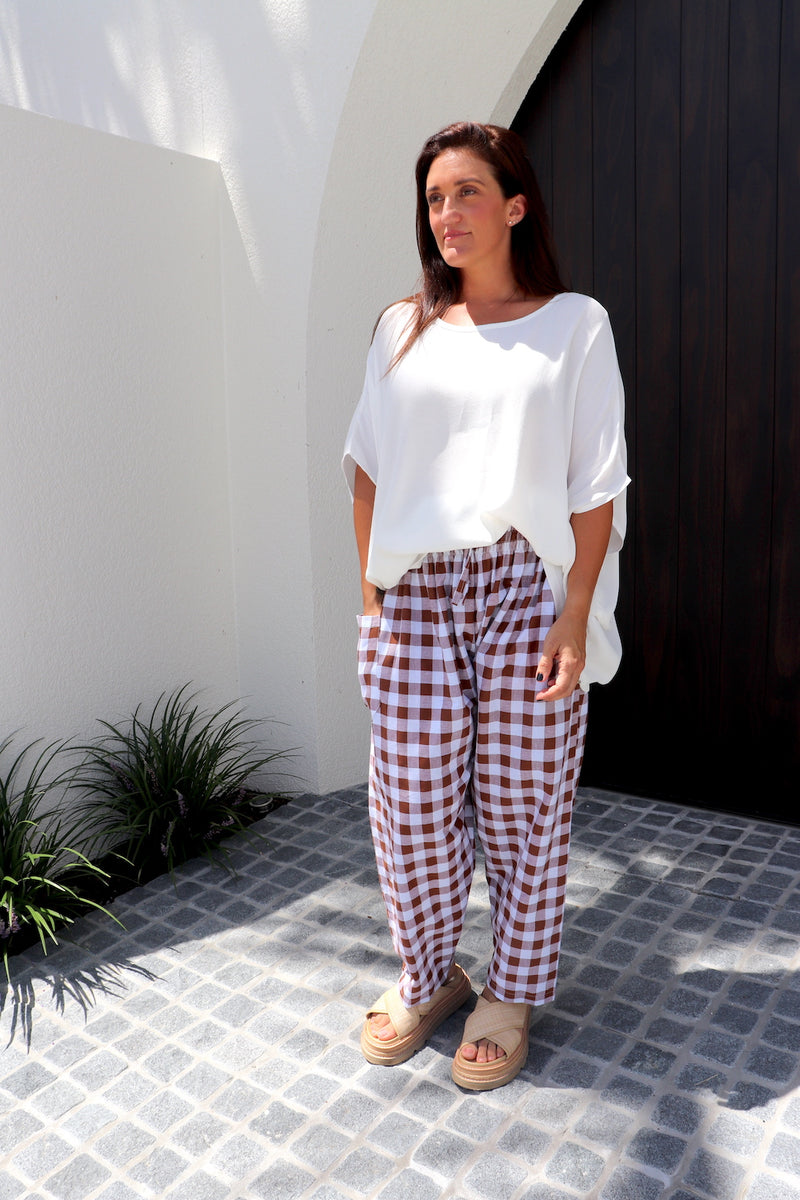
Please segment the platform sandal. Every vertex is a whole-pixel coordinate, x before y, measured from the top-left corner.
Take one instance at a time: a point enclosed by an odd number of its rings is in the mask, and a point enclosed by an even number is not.
[[[474,1011],[467,1020],[462,1041],[453,1061],[452,1076],[455,1083],[465,1089],[476,1091],[489,1090],[505,1085],[517,1076],[527,1060],[530,1006],[526,1004],[492,1001],[484,997],[479,997]],[[491,1041],[505,1050],[505,1056],[490,1062],[478,1062],[465,1059],[460,1047],[467,1044],[476,1044],[483,1039]]]
[[[456,965],[447,981],[433,995],[429,1001],[408,1009],[402,1004],[397,986],[387,990],[368,1012],[361,1035],[361,1048],[365,1058],[372,1064],[391,1066],[404,1062],[423,1046],[442,1022],[464,1004],[471,994],[471,982],[463,969]],[[389,1039],[378,1038],[371,1031],[370,1018],[377,1014],[387,1014],[397,1036]]]

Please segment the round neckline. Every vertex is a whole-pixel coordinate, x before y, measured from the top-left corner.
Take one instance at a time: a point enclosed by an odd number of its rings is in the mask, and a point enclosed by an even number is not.
[[[566,294],[562,292],[554,295],[547,301],[531,312],[522,316],[503,321],[479,324],[459,324],[448,322],[441,317],[437,318],[437,323],[451,329],[465,331],[488,330],[516,325],[529,320],[537,316],[555,302],[561,296]]]

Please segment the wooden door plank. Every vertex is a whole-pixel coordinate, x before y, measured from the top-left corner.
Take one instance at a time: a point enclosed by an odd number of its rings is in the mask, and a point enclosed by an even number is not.
[[[558,74],[559,86],[551,92],[553,179],[553,209],[551,214],[555,239],[568,286],[573,290],[593,294],[593,274],[592,179],[593,169],[591,123],[592,68],[591,16],[572,25],[566,31]]]
[[[728,88],[729,0],[705,0],[702,5],[684,5],[682,22],[681,285],[680,540],[678,551],[677,640],[681,668],[676,674],[674,699],[679,712],[696,714],[683,729],[687,756],[696,764],[692,773],[693,797],[700,800],[719,791],[721,746],[719,704],[721,645],[725,466],[726,369],[727,146]]]
[[[740,762],[756,763],[765,731],[765,632],[768,625],[773,474],[772,453],[774,435],[778,89],[781,4],[755,6],[751,0],[731,0],[730,53],[727,351],[726,500],[720,692],[722,737]],[[752,811],[759,811],[760,796],[752,786]]]
[[[626,395],[626,428],[628,445],[636,445],[635,360],[636,327],[635,294],[636,289],[635,66],[635,15],[630,0],[605,0],[593,6],[593,67],[592,116],[594,151],[593,203],[595,296],[608,310],[614,332]],[[632,649],[636,598],[636,552],[635,463],[629,464],[634,483],[628,494],[628,530],[625,548],[620,561],[620,595],[616,615],[623,642],[623,661],[611,684],[591,691],[584,778],[601,775],[606,786],[628,787],[630,783],[630,748],[632,728],[640,721],[640,706],[637,696],[637,658]]]
[[[524,138],[529,158],[533,166],[546,208],[552,224],[553,188],[552,130],[551,90],[555,64],[553,58],[557,50],[556,46],[531,87],[511,126]]]
[[[679,262],[680,228],[680,0],[663,0],[657,5],[640,5],[636,11],[636,178],[637,198],[636,261],[636,428],[634,452],[638,587],[634,630],[639,669],[637,699],[646,716],[646,728],[640,718],[636,748],[639,770],[651,775],[684,775],[679,736],[682,719],[671,700],[679,664],[676,636],[676,592],[678,541],[678,511],[680,351]]]
[[[776,789],[775,800],[784,807],[785,819],[798,820],[793,801],[796,794],[800,740],[800,502],[800,216],[800,159],[797,140],[800,130],[800,12],[796,3],[784,3],[783,12],[779,103],[776,348],[774,475],[772,518],[773,548],[769,587],[770,605],[767,642],[764,713],[768,724],[767,757],[783,786]]]

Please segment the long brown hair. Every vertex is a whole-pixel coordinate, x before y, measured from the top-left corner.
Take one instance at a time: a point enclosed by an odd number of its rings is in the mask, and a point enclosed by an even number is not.
[[[408,326],[408,335],[392,361],[392,366],[397,364],[434,320],[444,315],[448,308],[458,300],[460,292],[460,272],[447,264],[441,256],[430,226],[426,190],[428,175],[433,161],[446,150],[468,150],[488,164],[506,199],[522,194],[528,203],[525,216],[511,228],[511,265],[516,284],[524,296],[542,296],[567,291],[560,277],[547,214],[538,184],[521,138],[515,132],[499,126],[457,121],[426,140],[415,168],[417,195],[416,231],[418,250],[422,266],[421,291],[409,299],[415,308]]]

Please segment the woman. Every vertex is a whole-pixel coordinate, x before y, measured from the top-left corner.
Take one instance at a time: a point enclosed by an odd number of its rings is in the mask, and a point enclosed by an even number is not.
[[[566,291],[560,280],[539,190],[518,135],[496,126],[457,123],[428,139],[417,162],[417,241],[422,264],[421,292],[388,308],[378,322],[368,358],[365,386],[346,441],[344,467],[352,493],[364,599],[358,648],[361,685],[372,719],[370,811],[378,868],[395,949],[403,963],[401,978],[368,1012],[360,1042],[368,1061],[390,1065],[404,1061],[470,996],[470,981],[454,960],[475,862],[471,810],[483,846],[491,904],[493,951],[486,983],[453,1062],[453,1080],[474,1091],[496,1087],[514,1078],[527,1060],[529,1008],[554,998],[562,921],[571,812],[583,749],[588,685],[612,676],[621,654],[613,618],[617,586],[617,555],[624,533],[625,460],[621,385],[608,317],[596,301]]]

